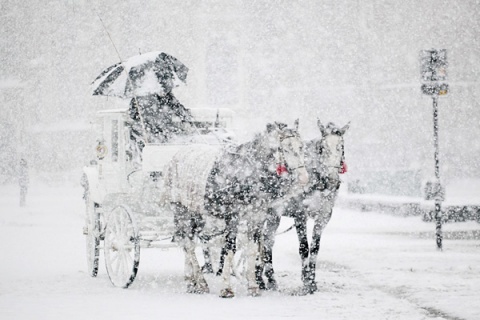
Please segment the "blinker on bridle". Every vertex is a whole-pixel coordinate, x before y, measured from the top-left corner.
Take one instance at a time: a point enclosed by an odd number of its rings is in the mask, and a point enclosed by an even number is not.
[[[322,139],[320,142],[320,146],[317,148],[315,149],[318,149],[318,154],[322,156],[324,155],[324,150],[325,151],[327,151],[325,153],[331,153],[331,151],[327,148],[325,147],[324,142],[325,144],[325,139]],[[342,144],[342,157],[341,164],[338,166],[329,166],[327,167],[341,168],[344,161],[344,151],[343,142]],[[342,137],[342,133],[338,130],[337,129],[333,129],[330,134],[334,134],[339,136]]]
[[[284,151],[282,145],[280,145],[280,147],[278,149],[280,155],[279,160],[280,161],[276,164],[279,166],[283,164],[286,166],[287,165],[288,165],[285,160]],[[280,137],[280,142],[282,142],[287,139],[295,138],[298,136],[294,135],[287,135],[289,136]],[[300,168],[305,168],[305,165],[302,165],[295,168],[287,168],[291,170],[296,170]]]

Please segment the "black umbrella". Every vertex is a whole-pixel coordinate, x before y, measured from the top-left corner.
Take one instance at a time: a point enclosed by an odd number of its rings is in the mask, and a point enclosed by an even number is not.
[[[123,62],[115,64],[105,69],[93,82],[93,95],[115,96],[123,98],[131,98],[135,96],[146,96],[154,93],[162,96],[170,92],[175,87],[179,85],[178,80],[186,82],[188,69],[184,64],[174,57],[168,54],[161,52],[151,52],[132,57]]]

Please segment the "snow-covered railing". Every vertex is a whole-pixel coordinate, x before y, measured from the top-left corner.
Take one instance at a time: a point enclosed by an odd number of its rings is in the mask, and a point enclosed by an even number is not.
[[[403,197],[389,196],[370,194],[360,194],[344,193],[339,195],[336,205],[362,211],[373,211],[404,216],[422,216],[423,221],[433,221],[434,215],[434,205],[433,201],[427,201],[421,198],[413,197]],[[445,221],[454,222],[459,222],[469,220],[475,220],[480,223],[480,203],[474,204],[468,202],[460,203],[457,201],[450,203],[447,201],[442,204],[442,210]]]

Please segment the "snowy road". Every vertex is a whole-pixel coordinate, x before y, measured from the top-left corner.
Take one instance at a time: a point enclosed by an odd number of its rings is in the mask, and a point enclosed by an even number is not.
[[[268,292],[257,298],[247,297],[244,282],[237,283],[237,297],[229,300],[218,298],[221,281],[213,276],[207,277],[212,293],[205,295],[184,294],[183,275],[183,254],[175,248],[168,251],[154,249],[142,250],[138,277],[128,290],[113,288],[105,271],[102,255],[98,278],[90,278],[86,272],[83,226],[83,205],[80,188],[65,187],[32,186],[25,208],[19,208],[16,186],[0,187],[0,240],[3,257],[0,267],[0,319],[149,319],[154,318],[177,319],[394,319],[480,319],[480,255],[479,224],[472,222],[444,225],[444,232],[449,236],[461,235],[462,239],[444,240],[444,252],[437,252],[434,237],[434,225],[425,223],[418,217],[403,218],[336,208],[332,220],[323,236],[317,275],[320,291],[313,295],[302,297],[293,297],[281,292]],[[300,267],[295,232],[290,232],[278,237],[274,253],[274,261],[280,288],[287,290],[300,285]],[[288,227],[291,221],[283,220],[280,230]]]

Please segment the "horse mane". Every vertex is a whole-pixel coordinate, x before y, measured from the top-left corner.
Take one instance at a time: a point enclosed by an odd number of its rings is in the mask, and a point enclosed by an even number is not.
[[[267,132],[257,132],[252,139],[246,142],[237,145],[232,148],[226,150],[224,155],[227,157],[235,157],[239,159],[243,159],[252,163],[255,159],[257,162],[257,168],[261,168],[261,170],[266,170],[268,166],[267,162],[272,156],[273,158],[274,149],[271,148],[267,150],[265,149],[266,145],[265,141],[267,138]]]

